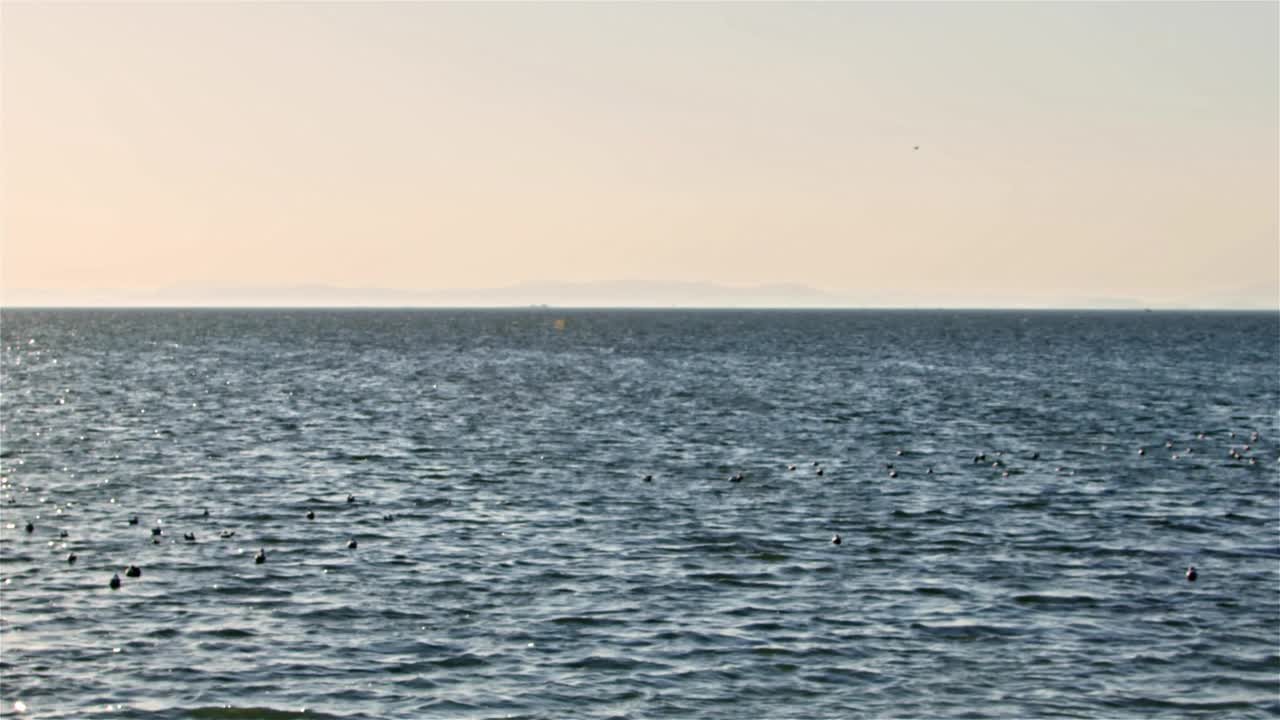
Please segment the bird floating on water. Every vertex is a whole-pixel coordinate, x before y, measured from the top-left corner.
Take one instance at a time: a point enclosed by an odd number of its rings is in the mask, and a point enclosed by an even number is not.
[[[254,561],[256,564],[260,564],[264,563],[266,559],[265,550],[260,548],[258,552],[254,557]]]
[[[141,576],[141,570],[138,566],[130,564],[126,570],[125,575],[128,577],[132,577],[136,578]]]
[[[839,545],[843,542],[839,534],[834,534],[831,540],[831,544],[835,545]]]
[[[113,575],[109,582],[109,587],[114,590],[119,588],[121,586],[121,582],[120,578],[118,574],[113,574]]]
[[[1196,568],[1193,566],[1189,566],[1186,571],[1185,574],[1186,579],[1190,582],[1196,582],[1198,575]]]

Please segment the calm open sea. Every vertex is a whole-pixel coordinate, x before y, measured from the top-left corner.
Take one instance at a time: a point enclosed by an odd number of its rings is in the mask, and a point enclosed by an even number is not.
[[[981,718],[1280,717],[1280,315],[1230,313],[599,311],[539,309],[497,311],[5,311],[0,319],[2,354],[0,476],[0,715],[57,718],[403,718]]]

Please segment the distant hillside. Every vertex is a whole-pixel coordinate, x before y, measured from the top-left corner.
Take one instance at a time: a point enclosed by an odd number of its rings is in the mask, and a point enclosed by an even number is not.
[[[632,281],[612,283],[532,283],[493,288],[418,291],[377,288],[352,288],[318,285],[266,287],[170,288],[149,292],[137,292],[102,290],[75,293],[52,291],[11,290],[4,292],[4,304],[12,306],[80,306],[84,305],[160,307],[497,307],[543,305],[594,307],[844,307],[848,301],[838,296],[796,283],[741,287],[702,283]]]

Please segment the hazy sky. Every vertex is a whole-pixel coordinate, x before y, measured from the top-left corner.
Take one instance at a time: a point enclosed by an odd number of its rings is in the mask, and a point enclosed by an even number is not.
[[[640,280],[741,286],[791,282],[874,305],[1083,306],[1131,301],[1157,306],[1280,307],[1280,3],[517,3],[6,3],[1,4],[3,166],[1,288],[5,302],[87,302],[159,290],[320,285],[421,290]]]

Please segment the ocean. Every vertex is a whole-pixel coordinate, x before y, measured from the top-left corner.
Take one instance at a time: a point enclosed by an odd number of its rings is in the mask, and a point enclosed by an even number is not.
[[[860,311],[585,310],[541,308],[498,310],[4,310],[0,322],[0,715],[37,718],[1277,718],[1280,712],[1280,316],[1276,312]]]

